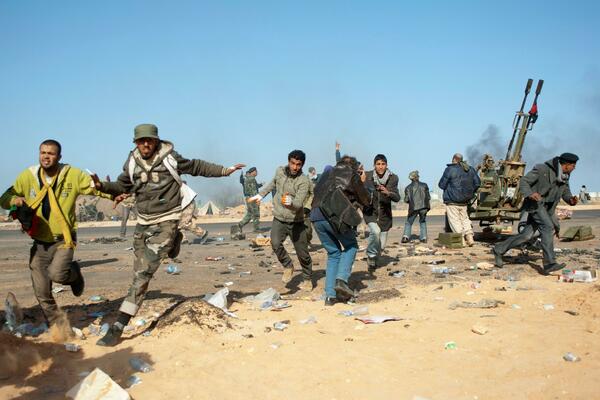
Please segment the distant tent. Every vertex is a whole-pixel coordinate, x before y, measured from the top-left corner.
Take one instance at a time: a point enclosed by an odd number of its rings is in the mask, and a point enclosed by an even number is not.
[[[212,201],[208,201],[207,203],[198,210],[198,215],[216,215],[221,213],[221,211]]]

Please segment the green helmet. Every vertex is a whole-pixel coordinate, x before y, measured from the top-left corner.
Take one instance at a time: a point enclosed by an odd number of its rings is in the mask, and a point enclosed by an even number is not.
[[[139,139],[144,138],[150,138],[159,139],[157,126],[153,124],[139,124],[134,129],[134,142]]]

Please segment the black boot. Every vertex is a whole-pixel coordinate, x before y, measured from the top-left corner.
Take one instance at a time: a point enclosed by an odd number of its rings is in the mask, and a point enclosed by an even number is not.
[[[340,279],[336,279],[336,283],[334,289],[336,293],[336,297],[338,301],[346,302],[351,299],[354,295],[354,293],[352,289],[350,289],[346,282]]]
[[[98,345],[108,347],[112,347],[118,344],[123,333],[123,328],[119,327],[117,322],[116,324],[111,325],[107,333],[95,343]]]
[[[336,297],[326,297],[324,303],[325,306],[332,306],[339,302],[338,301]]]
[[[71,264],[73,271],[77,274],[77,278],[70,284],[72,292],[73,292],[74,296],[78,297],[81,296],[84,290],[85,284],[83,276],[81,272],[81,269],[79,264],[75,261],[74,260]]]
[[[552,272],[558,271],[566,267],[566,264],[562,263],[553,263],[544,266],[543,271],[544,275],[547,275],[551,273]]]
[[[495,248],[494,246],[492,249],[492,252],[494,256],[494,263],[497,268],[502,268],[504,264],[502,256],[502,254],[498,253]]]
[[[367,257],[368,271],[371,274],[375,272],[377,268],[377,257]]]

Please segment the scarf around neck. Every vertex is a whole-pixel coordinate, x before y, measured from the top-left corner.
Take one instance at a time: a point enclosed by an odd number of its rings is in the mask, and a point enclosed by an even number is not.
[[[388,167],[385,172],[381,178],[380,178],[375,170],[373,170],[373,180],[376,186],[381,185],[385,186],[387,183],[391,174],[391,172]]]

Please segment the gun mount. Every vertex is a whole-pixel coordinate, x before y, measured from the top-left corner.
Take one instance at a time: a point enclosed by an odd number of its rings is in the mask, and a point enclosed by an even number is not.
[[[538,81],[532,106],[529,112],[523,112],[525,104],[533,83],[533,79],[528,79],[520,110],[516,112],[513,122],[513,134],[505,158],[496,163],[491,155],[485,154],[482,162],[478,167],[481,179],[481,184],[476,194],[475,200],[469,208],[470,219],[480,221],[480,226],[489,227],[499,227],[502,223],[520,220],[520,210],[524,200],[519,191],[519,183],[525,172],[526,163],[522,159],[522,151],[527,133],[532,130],[538,116],[537,101],[543,85],[543,80]]]

